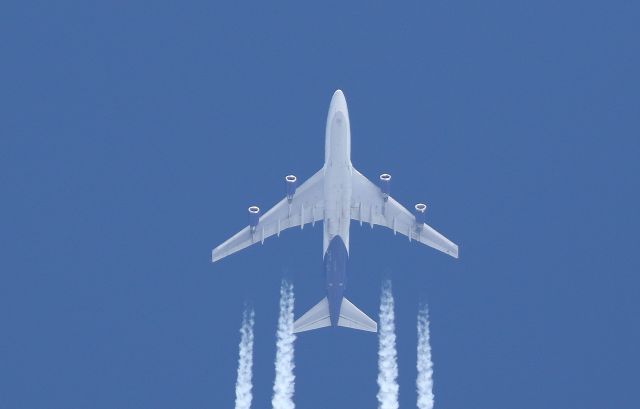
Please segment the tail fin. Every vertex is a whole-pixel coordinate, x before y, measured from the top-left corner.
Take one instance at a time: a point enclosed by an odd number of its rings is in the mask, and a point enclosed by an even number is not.
[[[325,327],[331,325],[328,299],[326,297],[308,311],[301,317],[294,322],[294,327],[293,332],[296,333]]]
[[[341,305],[340,313],[338,321],[338,326],[346,327],[354,329],[373,332],[377,332],[377,323],[370,318],[349,301],[343,297]],[[293,332],[296,333],[326,327],[331,325],[328,299],[325,296],[321,301],[308,311],[304,315],[294,322],[294,328]]]
[[[347,299],[343,298],[341,306],[340,315],[338,322],[339,326],[352,328],[354,329],[372,332],[377,332],[377,323],[360,310]]]

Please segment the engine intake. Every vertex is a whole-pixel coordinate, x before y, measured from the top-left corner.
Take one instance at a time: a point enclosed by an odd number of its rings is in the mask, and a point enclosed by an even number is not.
[[[249,224],[251,232],[254,232],[256,229],[257,224],[258,226],[260,215],[260,208],[257,206],[253,205],[248,208],[248,212]]]
[[[297,177],[294,175],[286,175],[285,178],[287,194],[287,199],[290,204],[292,200],[297,187]]]
[[[387,201],[390,193],[391,175],[386,173],[384,173],[380,175],[379,180],[379,186],[381,190],[384,200],[385,201]]]
[[[419,203],[415,205],[415,212],[414,212],[416,224],[419,229],[421,228],[425,221],[425,214],[427,209],[427,205],[422,203]]]

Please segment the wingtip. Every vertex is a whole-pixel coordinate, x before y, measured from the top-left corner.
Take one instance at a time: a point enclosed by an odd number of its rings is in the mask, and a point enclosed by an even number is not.
[[[446,254],[447,254],[456,259],[460,258],[459,257],[459,249],[457,245],[453,245],[453,247],[450,251],[450,249],[445,250]]]
[[[453,249],[449,251],[447,251],[448,254],[454,258],[457,259],[459,258],[459,249],[457,245],[455,245]]]

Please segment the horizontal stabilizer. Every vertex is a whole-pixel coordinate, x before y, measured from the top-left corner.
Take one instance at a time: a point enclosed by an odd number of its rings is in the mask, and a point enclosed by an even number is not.
[[[346,327],[354,329],[373,332],[377,332],[377,323],[360,310],[347,299],[343,298],[338,322],[338,326]]]
[[[326,327],[331,325],[328,299],[326,297],[308,311],[301,317],[294,322],[294,327],[293,332],[296,333]]]

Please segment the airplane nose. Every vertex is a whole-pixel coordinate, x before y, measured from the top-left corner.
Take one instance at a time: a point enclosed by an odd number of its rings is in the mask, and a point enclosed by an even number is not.
[[[337,103],[340,102],[345,101],[345,97],[343,92],[339,89],[335,91],[332,98],[332,101]]]
[[[346,99],[342,91],[338,89],[334,93],[331,101],[331,105],[332,109],[334,112],[339,111],[346,113],[347,111]]]

